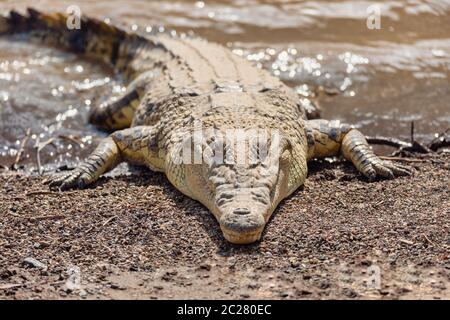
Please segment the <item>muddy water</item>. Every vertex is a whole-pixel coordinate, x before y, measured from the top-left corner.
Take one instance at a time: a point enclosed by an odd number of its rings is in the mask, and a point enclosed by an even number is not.
[[[0,1],[0,11],[5,12],[11,8],[22,9],[30,5],[42,10],[65,11],[69,5],[77,4],[84,14],[105,18],[142,30],[151,25],[153,32],[191,33],[229,46],[236,54],[244,56],[262,68],[267,68],[306,98],[310,98],[320,85],[339,94],[332,96],[319,93],[319,101],[324,110],[323,116],[354,123],[367,135],[381,134],[403,138],[408,138],[411,121],[415,122],[417,139],[430,140],[434,134],[450,127],[450,1],[430,1],[420,0],[375,2],[371,1],[264,1],[260,0],[212,1],[89,1],[75,0],[67,1],[47,0],[43,1]],[[85,122],[89,108],[123,89],[119,78],[106,68],[92,62],[80,60],[74,55],[22,42],[15,42],[2,38],[0,42],[0,165],[12,165],[29,127],[31,132],[21,162],[31,168],[36,167],[36,146],[41,145],[40,157],[43,167],[74,161],[86,154],[103,134]],[[376,14],[374,4],[379,6],[381,29],[367,28],[368,7]]]

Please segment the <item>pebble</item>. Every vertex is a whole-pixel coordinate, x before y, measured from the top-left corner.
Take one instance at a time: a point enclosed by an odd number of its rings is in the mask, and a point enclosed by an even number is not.
[[[289,260],[291,267],[296,268],[300,266],[300,264],[297,258],[293,257],[292,256]]]
[[[50,246],[50,244],[45,242],[38,242],[34,243],[33,247],[37,249],[42,249]]]
[[[111,289],[118,290],[126,290],[126,288],[118,284],[114,283],[113,282],[110,286]]]
[[[23,260],[23,265],[33,268],[36,268],[45,270],[48,267],[43,263],[41,262],[36,259],[31,257],[28,257]]]
[[[199,269],[203,270],[210,271],[212,267],[211,265],[207,263],[204,263],[200,265],[199,268]]]
[[[87,296],[88,295],[86,291],[84,290],[80,290],[79,295],[81,298],[85,299]]]

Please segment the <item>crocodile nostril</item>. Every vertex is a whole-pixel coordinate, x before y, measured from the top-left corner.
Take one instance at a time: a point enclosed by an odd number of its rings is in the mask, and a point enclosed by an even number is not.
[[[233,213],[239,215],[245,215],[250,214],[250,210],[246,208],[237,208],[233,210]]]

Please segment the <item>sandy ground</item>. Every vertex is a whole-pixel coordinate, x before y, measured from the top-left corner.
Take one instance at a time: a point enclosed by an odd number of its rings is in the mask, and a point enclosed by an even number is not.
[[[0,172],[0,299],[108,299],[113,298],[140,299],[203,298],[246,299],[316,299],[333,298],[406,299],[413,298],[450,299],[450,156],[446,155],[420,157],[409,163],[415,168],[414,176],[368,183],[346,162],[315,162],[310,165],[310,176],[305,186],[281,204],[267,228],[261,242],[252,245],[242,246],[231,245],[225,241],[213,216],[204,207],[173,189],[163,175],[146,171],[103,178],[89,189],[59,193],[49,191],[42,183],[42,178],[6,171]]]

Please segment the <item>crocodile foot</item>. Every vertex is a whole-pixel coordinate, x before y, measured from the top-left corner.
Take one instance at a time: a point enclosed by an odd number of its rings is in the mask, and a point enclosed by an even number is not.
[[[79,166],[73,170],[66,172],[55,174],[46,179],[44,183],[49,185],[49,188],[53,190],[60,190],[62,191],[74,188],[83,188],[89,184],[93,181],[93,177],[83,166]]]
[[[374,155],[372,155],[362,161],[362,164],[359,168],[361,172],[370,180],[374,180],[378,177],[387,178],[393,178],[396,176],[403,176],[412,174],[412,169],[406,166],[401,165],[388,161],[384,161]]]

